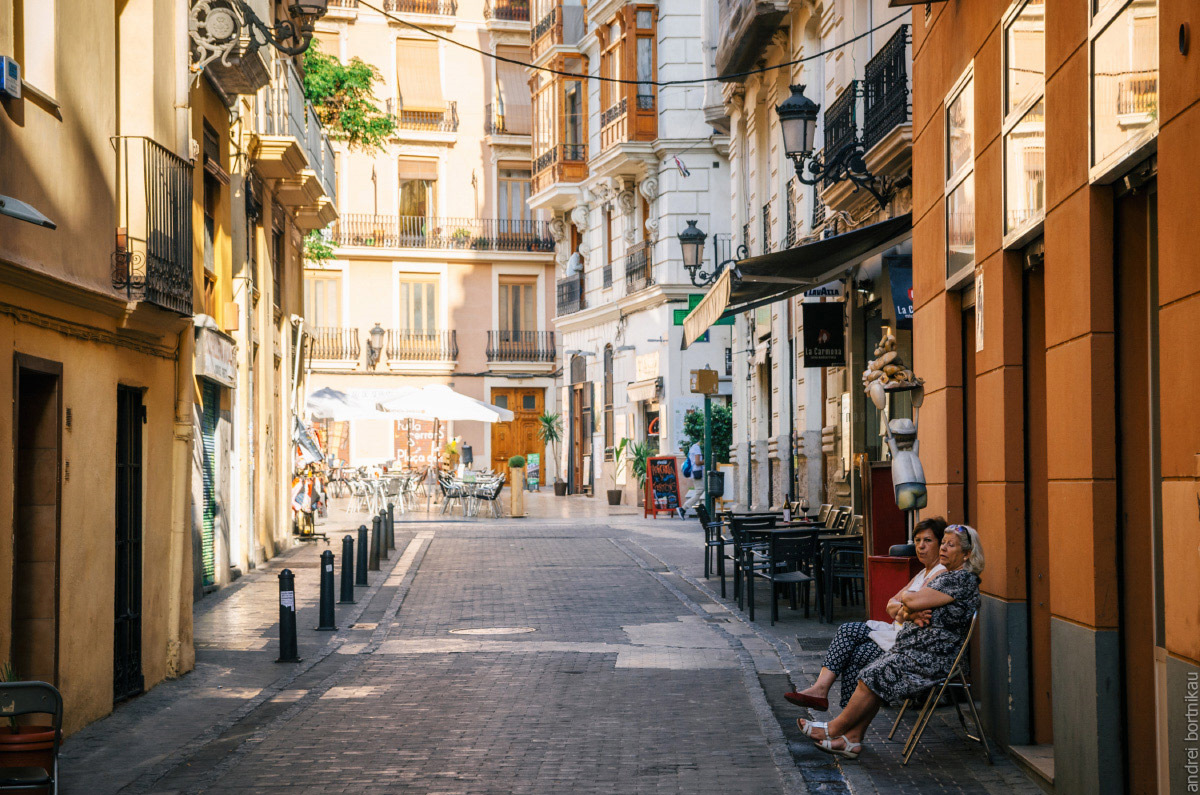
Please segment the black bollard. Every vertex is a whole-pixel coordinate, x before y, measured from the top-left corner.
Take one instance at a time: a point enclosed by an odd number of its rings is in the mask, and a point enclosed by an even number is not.
[[[394,531],[394,526],[395,516],[393,503],[388,503],[387,508],[387,534],[388,550],[396,550]]]
[[[380,524],[380,539],[379,546],[381,559],[386,560],[389,558],[387,541],[388,529],[387,515],[385,510],[381,510],[379,514]]]
[[[320,559],[319,626],[314,629],[318,631],[336,631],[338,628],[335,623],[334,588],[334,555],[329,549],[321,553]]]
[[[380,571],[380,538],[381,526],[380,517],[377,515],[373,517],[370,539],[370,544],[368,566],[369,571]]]
[[[293,572],[285,568],[279,574],[279,613],[280,655],[276,662],[299,662],[296,625],[296,610],[294,576]]]
[[[350,535],[346,535],[343,540],[341,573],[340,594],[339,604],[355,604],[354,593],[354,538]]]
[[[358,532],[358,542],[356,575],[355,586],[369,586],[368,577],[368,555],[369,553],[367,529],[365,525],[360,525]]]

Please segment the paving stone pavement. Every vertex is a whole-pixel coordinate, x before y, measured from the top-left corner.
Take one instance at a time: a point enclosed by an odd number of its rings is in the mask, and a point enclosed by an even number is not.
[[[288,553],[196,605],[197,670],[118,707],[113,715],[68,738],[63,751],[65,793],[304,792],[337,793],[554,793],[1033,792],[1037,790],[1005,758],[992,767],[943,719],[907,768],[899,768],[898,745],[872,738],[861,760],[842,764],[802,742],[793,720],[803,714],[782,700],[790,679],[814,675],[832,628],[788,615],[772,630],[764,619],[752,626],[703,579],[698,523],[647,519],[629,508],[611,510],[600,500],[529,495],[530,518],[522,520],[457,520],[411,513],[419,521],[397,522],[397,547],[353,606],[338,606],[338,633],[316,633],[317,549],[308,546]],[[276,664],[277,573],[286,565],[296,573],[301,664]],[[336,539],[363,520],[334,506],[326,527]],[[875,726],[885,734],[891,720],[885,711]]]

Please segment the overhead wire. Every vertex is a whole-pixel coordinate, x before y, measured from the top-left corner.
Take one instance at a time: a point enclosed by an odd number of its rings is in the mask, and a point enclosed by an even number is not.
[[[709,77],[671,80],[642,80],[608,77],[596,74],[581,74],[533,64],[486,51],[437,32],[395,15],[366,0],[359,0],[358,5],[371,9],[391,20],[453,45],[495,60],[534,70],[559,76],[584,79],[626,85],[641,85],[659,87],[690,85],[732,81],[800,64],[826,56],[868,36],[904,18],[909,12],[905,11],[882,23],[834,46],[806,56],[774,65]]]

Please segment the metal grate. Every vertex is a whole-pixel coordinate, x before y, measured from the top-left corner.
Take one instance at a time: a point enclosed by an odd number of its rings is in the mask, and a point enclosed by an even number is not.
[[[397,361],[456,361],[458,350],[455,331],[423,331],[396,329],[389,329],[385,349],[387,359]]]
[[[343,214],[334,226],[333,237],[338,245],[395,248],[455,249],[530,252],[550,252],[555,249],[547,221],[516,219],[481,219],[359,214]]]
[[[584,298],[583,273],[558,280],[556,287],[558,316],[562,316],[575,313],[583,309],[586,305]]]
[[[653,266],[651,254],[651,248],[645,241],[631,249],[626,256],[625,267],[626,291],[628,295],[651,286],[655,283],[653,276]]]
[[[508,21],[530,22],[530,10],[528,0],[488,0],[485,5],[484,12],[484,18]]]

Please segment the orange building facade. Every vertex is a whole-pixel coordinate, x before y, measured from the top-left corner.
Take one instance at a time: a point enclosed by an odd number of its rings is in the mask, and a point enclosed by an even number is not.
[[[1200,22],[1200,7],[1188,0],[977,0],[932,3],[913,12],[914,357],[928,385],[921,427],[931,512],[977,526],[987,549],[977,678],[991,732],[1059,792],[1196,792],[1197,696],[1200,686],[1200,485],[1200,416],[1190,398],[1197,386],[1195,340],[1200,332],[1200,272],[1192,229],[1200,207],[1194,176],[1200,169],[1200,53],[1190,39]]]

